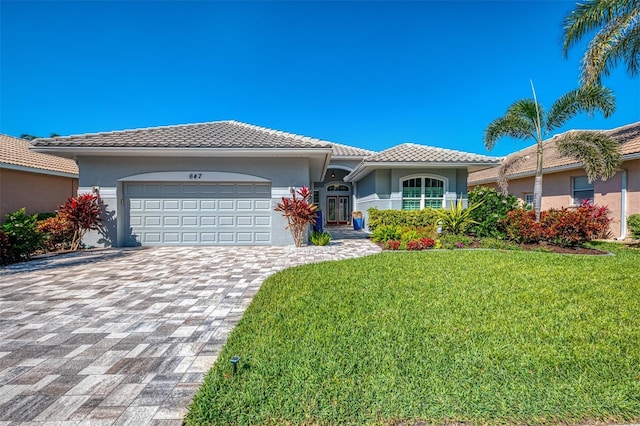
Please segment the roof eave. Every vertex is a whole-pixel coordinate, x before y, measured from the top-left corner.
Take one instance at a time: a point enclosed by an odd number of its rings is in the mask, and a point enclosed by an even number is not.
[[[63,177],[74,178],[78,178],[78,174],[40,168],[25,166],[8,163],[0,162],[0,168],[26,172],[42,174]]]
[[[161,157],[178,156],[187,157],[197,155],[197,156],[220,157],[235,157],[239,156],[256,157],[292,157],[316,155],[324,155],[331,154],[331,147],[305,148],[188,148],[166,147],[64,147],[59,146],[53,147],[33,146],[31,150],[42,153],[52,154],[69,158],[74,158],[86,156],[152,156]]]
[[[343,179],[348,182],[352,182],[358,180],[362,175],[367,174],[371,171],[383,168],[441,168],[445,167],[454,168],[467,168],[475,166],[480,167],[496,167],[501,164],[494,162],[476,162],[474,163],[466,162],[386,162],[362,162],[349,174]]]

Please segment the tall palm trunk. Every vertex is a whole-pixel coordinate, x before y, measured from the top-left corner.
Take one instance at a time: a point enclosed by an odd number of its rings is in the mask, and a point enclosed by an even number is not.
[[[535,178],[534,183],[534,207],[536,222],[540,222],[541,213],[542,191],[543,173],[542,175],[543,165],[543,150],[541,142],[537,148],[537,161]]]

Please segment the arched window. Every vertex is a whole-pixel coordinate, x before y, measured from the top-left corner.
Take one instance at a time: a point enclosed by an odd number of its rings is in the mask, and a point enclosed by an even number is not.
[[[444,203],[444,198],[445,188],[444,181],[436,178],[428,177],[413,177],[402,181],[402,210],[419,210],[427,207],[436,208],[442,208]]]

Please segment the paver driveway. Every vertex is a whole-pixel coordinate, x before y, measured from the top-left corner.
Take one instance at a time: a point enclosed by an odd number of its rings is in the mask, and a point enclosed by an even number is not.
[[[217,358],[226,339],[266,277],[275,272],[295,265],[326,260],[353,258],[378,252],[379,248],[365,240],[338,240],[330,247],[166,247],[129,250],[111,250],[98,253],[62,256],[0,270],[0,425],[34,424],[89,425],[133,424],[180,424],[191,400],[201,383],[206,372]]]

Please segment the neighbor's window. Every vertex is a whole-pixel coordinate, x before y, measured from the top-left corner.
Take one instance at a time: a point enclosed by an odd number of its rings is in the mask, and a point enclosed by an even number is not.
[[[437,179],[426,177],[417,177],[404,180],[402,183],[402,210],[419,210],[427,207],[436,208],[442,208],[444,197],[444,181]]]
[[[313,204],[318,205],[319,205],[320,199],[320,191],[318,190],[314,190],[313,193]]]
[[[573,205],[580,205],[584,199],[588,199],[594,202],[594,187],[593,182],[589,183],[587,176],[581,176],[572,178],[573,200]]]
[[[524,203],[526,208],[533,208],[534,202],[534,194],[532,193],[528,193],[524,194]]]

